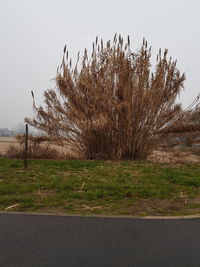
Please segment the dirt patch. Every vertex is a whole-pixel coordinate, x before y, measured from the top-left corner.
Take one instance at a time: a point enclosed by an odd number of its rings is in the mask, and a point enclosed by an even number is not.
[[[64,208],[60,207],[42,207],[38,209],[37,208],[36,213],[47,214],[58,214],[65,215],[66,213]]]
[[[136,202],[134,206],[132,208],[132,213],[135,215],[145,215],[147,214],[152,216],[163,215],[177,215],[182,213],[187,214],[195,214],[200,213],[200,199],[190,199],[186,197],[182,197],[184,198],[166,199],[151,199],[143,200]]]
[[[194,155],[193,155],[189,152],[172,151],[166,151],[158,150],[154,150],[148,158],[148,160],[153,162],[170,163],[200,163],[200,156]]]
[[[5,155],[8,149],[11,145],[18,147],[19,147],[19,144],[17,144],[17,139],[16,141],[15,137],[0,137],[0,155]]]
[[[40,197],[41,198],[51,197],[55,195],[57,191],[53,189],[49,190],[43,189],[38,189],[37,193]]]

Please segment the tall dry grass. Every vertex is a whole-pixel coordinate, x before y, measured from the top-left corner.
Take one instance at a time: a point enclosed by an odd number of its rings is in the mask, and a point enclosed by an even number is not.
[[[63,144],[64,146],[65,142],[58,139],[59,140],[52,140],[51,138],[44,136],[35,136],[29,135],[28,138],[28,159],[58,159],[56,160],[66,159],[70,160],[79,158],[78,157],[78,156],[72,153],[71,152],[69,148],[65,147],[65,149],[63,149]],[[23,135],[18,135],[15,137],[18,143],[17,145],[9,145],[6,151],[3,156],[9,158],[18,159],[22,159],[24,158],[25,140],[25,136]]]
[[[131,49],[129,35],[125,43],[121,36],[115,35],[114,39],[105,43],[97,37],[90,58],[86,49],[81,60],[78,53],[76,65],[74,67],[71,60],[68,56],[68,51],[64,47],[64,54],[62,63],[57,72],[56,81],[57,88],[45,91],[44,95],[45,101],[45,108],[41,107],[36,107],[34,102],[34,109],[37,116],[33,119],[25,119],[29,124],[44,131],[50,136],[65,138],[72,149],[73,149],[85,158],[94,159],[140,159],[146,158],[152,145],[158,138],[161,130],[169,123],[180,110],[180,106],[175,105],[175,99],[183,87],[183,83],[185,79],[185,75],[180,73],[176,66],[176,62],[167,56],[167,49],[162,54],[159,50],[155,71],[152,71],[151,60],[151,50],[144,39],[142,45],[139,51],[133,52]]]

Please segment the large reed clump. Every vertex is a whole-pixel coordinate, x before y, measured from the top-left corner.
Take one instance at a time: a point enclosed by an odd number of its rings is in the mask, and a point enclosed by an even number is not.
[[[146,41],[144,39],[140,50],[136,52],[131,51],[129,36],[125,45],[122,36],[115,36],[113,42],[109,40],[105,45],[102,39],[99,43],[98,36],[93,46],[92,54],[89,59],[86,48],[80,66],[79,63],[79,55],[78,53],[76,67],[72,67],[71,60],[68,59],[68,53],[65,46],[63,60],[61,66],[58,70],[56,78],[57,89],[49,90],[44,93],[46,108],[41,107],[37,108],[34,103],[36,114],[36,119],[26,119],[27,122],[35,127],[43,130],[50,135],[66,139],[69,145],[85,158],[94,159],[135,159],[146,158],[152,143],[156,140],[159,135],[160,130],[164,128],[173,118],[180,108],[175,104],[175,100],[180,91],[183,87],[185,76],[176,69],[176,62],[167,58],[167,49],[162,55],[160,49],[157,59],[157,64],[153,73],[150,61],[151,55],[151,48],[148,48]]]

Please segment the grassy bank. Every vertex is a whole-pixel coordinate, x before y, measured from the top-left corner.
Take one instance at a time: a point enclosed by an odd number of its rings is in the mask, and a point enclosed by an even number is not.
[[[29,162],[29,167],[27,170],[23,168],[23,162],[19,160],[12,160],[0,159],[0,211],[34,211],[89,214],[116,214],[139,215],[171,215],[194,214],[200,212],[200,165],[173,165],[145,162],[121,161],[123,162],[101,161],[64,161],[42,160],[34,160]]]

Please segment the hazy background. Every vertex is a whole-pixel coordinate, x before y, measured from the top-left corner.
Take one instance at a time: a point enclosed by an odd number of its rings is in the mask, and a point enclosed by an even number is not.
[[[200,0],[97,0],[0,0],[0,127],[15,127],[18,123],[23,122],[23,118],[33,115],[30,90],[34,91],[37,104],[43,104],[43,91],[54,86],[53,80],[57,67],[61,62],[64,47],[66,43],[72,57],[76,55],[78,50],[83,51],[84,47],[91,48],[92,42],[97,35],[105,40],[113,37],[116,31],[126,37],[129,33],[131,37],[133,50],[138,49],[142,42],[143,36],[147,39],[153,50],[154,59],[159,48],[168,48],[171,56],[179,61],[177,65],[180,70],[186,73],[187,79],[185,83],[185,90],[180,100],[185,108],[200,91],[199,77],[200,73],[200,32],[199,28],[200,22]]]

